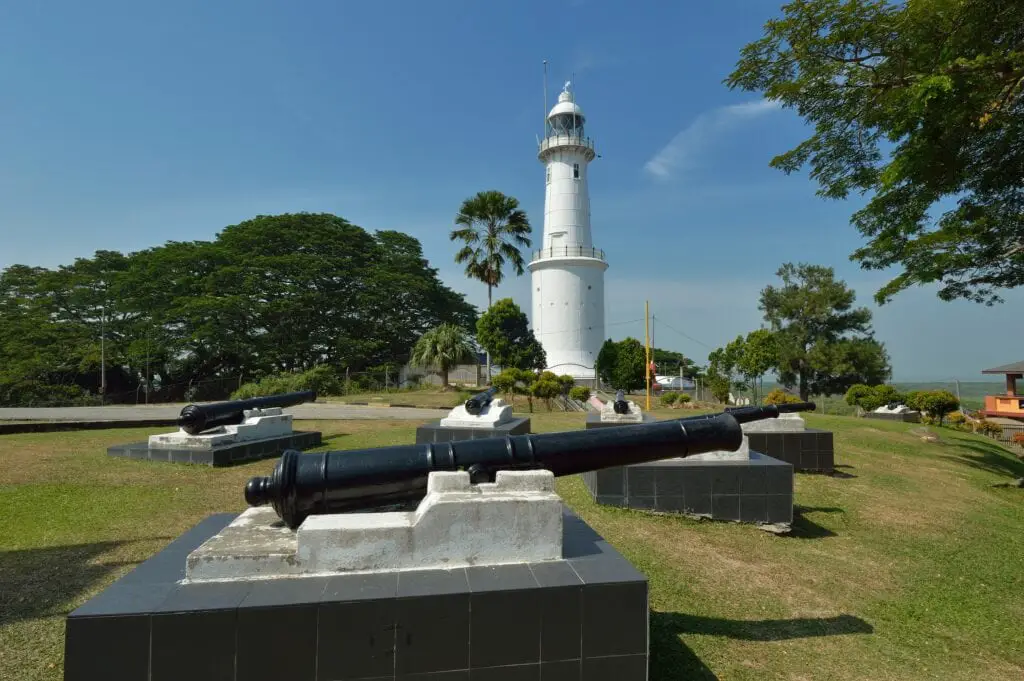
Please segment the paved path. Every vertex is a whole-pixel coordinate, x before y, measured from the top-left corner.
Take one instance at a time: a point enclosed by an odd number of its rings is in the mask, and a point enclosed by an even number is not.
[[[185,404],[162,404],[149,406],[69,407],[63,408],[0,408],[0,421],[120,421],[166,419],[175,419]],[[341,419],[407,419],[416,420],[439,419],[447,413],[439,409],[395,407],[374,407],[325,403],[321,404],[304,404],[286,408],[286,413],[292,413],[297,420],[320,419],[332,420]]]

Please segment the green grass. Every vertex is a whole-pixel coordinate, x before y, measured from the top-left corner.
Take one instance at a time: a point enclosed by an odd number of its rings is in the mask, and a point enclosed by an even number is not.
[[[1024,464],[988,439],[943,429],[938,443],[923,442],[910,424],[809,415],[809,425],[834,431],[841,476],[797,475],[797,515],[792,536],[778,537],[745,525],[694,520],[595,506],[578,478],[559,479],[558,492],[590,524],[650,577],[652,680],[701,679],[1021,679],[1024,672],[1024,491],[992,485],[1024,475]],[[70,611],[211,512],[243,510],[242,487],[250,476],[270,472],[272,459],[225,470],[113,459],[102,453],[108,444],[139,440],[158,429],[0,435],[0,678],[29,680],[62,678],[63,618]],[[334,421],[308,425],[324,431],[326,448],[350,448],[411,442],[417,421]],[[582,428],[583,414],[533,413],[534,432]],[[657,410],[661,417],[685,415],[679,410]]]
[[[355,393],[341,396],[329,396],[322,398],[324,401],[343,404],[364,403],[372,405],[387,406],[395,404],[417,407],[453,407],[465,401],[472,393],[464,391],[447,391],[411,390],[408,391]]]

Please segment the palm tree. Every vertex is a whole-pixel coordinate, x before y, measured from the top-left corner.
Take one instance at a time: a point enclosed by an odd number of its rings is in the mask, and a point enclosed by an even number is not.
[[[504,265],[508,262],[518,277],[523,274],[525,262],[519,248],[529,248],[531,244],[529,236],[531,229],[526,213],[520,209],[518,200],[495,190],[480,192],[464,201],[454,223],[460,227],[452,231],[449,238],[453,241],[460,240],[465,244],[455,255],[456,263],[466,265],[466,275],[487,285],[489,311],[492,303],[492,290],[502,282]],[[491,380],[490,353],[487,357],[487,382]]]
[[[449,388],[448,375],[451,368],[461,363],[472,361],[475,355],[474,350],[464,329],[453,324],[443,324],[424,333],[418,340],[412,351],[410,362],[413,366],[438,369],[442,379],[443,388]]]

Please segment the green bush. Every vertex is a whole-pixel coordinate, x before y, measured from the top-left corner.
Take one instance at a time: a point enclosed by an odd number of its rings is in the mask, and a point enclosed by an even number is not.
[[[581,402],[585,402],[589,400],[590,396],[590,390],[584,386],[575,386],[570,389],[569,394],[570,398]]]
[[[767,405],[774,405],[796,403],[801,402],[800,398],[781,389],[777,388],[769,392],[764,398],[763,403]]]
[[[543,376],[551,372],[544,372],[539,379],[532,384],[530,388],[530,392],[533,396],[544,400],[549,411],[551,411],[551,400],[562,394],[562,386],[556,376],[554,379]]]
[[[894,403],[904,403],[906,397],[892,386],[886,385],[869,386],[864,384],[855,384],[849,388],[844,398],[846,403],[851,406],[858,406],[867,411],[872,411],[886,405]]]
[[[686,393],[680,393],[676,399],[676,405],[680,406],[691,402],[692,398],[690,394]]]
[[[247,399],[290,392],[313,390],[318,397],[343,393],[342,383],[337,374],[330,366],[322,365],[301,373],[284,373],[267,376],[255,382],[245,383],[232,393],[231,399]]]
[[[676,403],[679,397],[679,392],[667,392],[662,394],[660,398],[660,402],[663,406],[670,407]]]
[[[1001,426],[986,419],[981,419],[975,423],[974,428],[975,432],[984,435],[991,437],[998,437],[1002,435],[1003,429]]]

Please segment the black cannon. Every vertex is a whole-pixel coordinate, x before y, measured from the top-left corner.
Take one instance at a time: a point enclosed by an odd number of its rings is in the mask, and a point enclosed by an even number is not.
[[[244,421],[244,410],[292,406],[317,399],[314,391],[302,391],[290,393],[233,401],[219,402],[207,404],[190,404],[183,408],[177,421],[177,425],[190,435],[195,435],[220,426],[240,424]]]
[[[613,409],[615,413],[623,415],[629,413],[629,404],[625,397],[623,390],[618,390],[613,403]]]
[[[465,402],[465,408],[468,413],[472,415],[479,415],[491,402],[499,390],[495,387],[491,387],[484,391],[474,395]]]
[[[308,515],[367,510],[418,500],[424,496],[430,471],[467,470],[475,483],[491,481],[500,469],[545,469],[562,476],[719,450],[737,450],[742,442],[741,422],[777,417],[782,410],[773,405],[748,410],[646,424],[568,432],[521,435],[481,439],[305,454],[294,450],[285,451],[270,476],[252,478],[245,487],[245,498],[250,507],[270,504],[289,527],[297,528]],[[814,404],[786,405],[785,411],[813,410]]]

